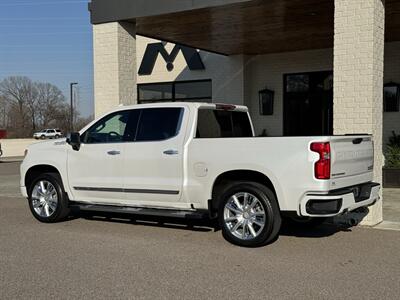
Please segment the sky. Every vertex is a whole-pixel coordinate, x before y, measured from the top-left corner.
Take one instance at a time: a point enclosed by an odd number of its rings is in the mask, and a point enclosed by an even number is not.
[[[80,0],[0,0],[0,81],[8,76],[27,76],[36,81],[49,82],[59,87],[69,102],[69,83],[78,81],[77,96],[77,106],[82,116],[90,116],[93,112],[93,70],[92,47],[92,32],[88,7],[88,1]]]

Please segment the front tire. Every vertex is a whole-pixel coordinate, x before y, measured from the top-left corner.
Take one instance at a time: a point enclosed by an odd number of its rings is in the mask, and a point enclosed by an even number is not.
[[[69,213],[68,202],[62,183],[61,178],[58,173],[46,173],[37,177],[32,183],[29,189],[29,196],[28,200],[30,209],[34,217],[41,222],[48,223],[53,223],[61,221],[67,217]]]
[[[268,244],[275,240],[279,232],[281,225],[281,218],[277,200],[273,192],[268,188],[261,184],[253,182],[236,182],[228,185],[222,193],[220,198],[218,216],[223,235],[226,240],[237,245],[247,247],[256,247]]]

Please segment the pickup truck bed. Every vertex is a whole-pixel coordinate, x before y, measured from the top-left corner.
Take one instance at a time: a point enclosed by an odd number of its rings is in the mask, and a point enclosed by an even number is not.
[[[333,137],[281,137],[209,139],[192,140],[187,151],[191,154],[188,158],[188,165],[193,165],[200,161],[206,161],[207,176],[197,176],[198,169],[190,168],[188,176],[188,188],[193,190],[190,194],[193,203],[203,203],[202,199],[205,186],[207,193],[210,197],[215,179],[223,173],[236,170],[247,170],[265,175],[271,182],[279,200],[280,209],[284,211],[296,211],[303,216],[311,216],[305,211],[301,211],[301,203],[307,194],[327,194],[331,191],[353,186],[372,181],[373,174],[371,170],[373,162],[372,144],[370,136],[337,136]],[[314,175],[314,166],[319,154],[308,150],[313,142],[331,143],[331,158],[332,178],[324,180],[317,180]],[[353,140],[363,139],[359,144],[353,144]],[[203,149],[207,149],[206,153]]]

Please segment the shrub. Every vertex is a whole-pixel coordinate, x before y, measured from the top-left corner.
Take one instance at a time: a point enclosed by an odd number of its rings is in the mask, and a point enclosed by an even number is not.
[[[396,131],[392,131],[392,135],[389,139],[389,141],[388,146],[391,147],[400,147],[400,135],[398,135],[394,132]]]
[[[400,168],[400,145],[391,145],[389,144],[386,151],[386,157],[385,155],[386,161],[386,166],[390,168]]]

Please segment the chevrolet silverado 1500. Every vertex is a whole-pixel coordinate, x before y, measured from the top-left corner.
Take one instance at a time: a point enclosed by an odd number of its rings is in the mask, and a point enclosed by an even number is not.
[[[247,107],[222,104],[190,103],[163,103],[120,107],[94,121],[77,133],[71,133],[67,139],[37,143],[29,147],[21,167],[21,192],[28,200],[31,211],[38,220],[44,222],[56,222],[64,219],[73,208],[87,210],[188,218],[218,218],[225,239],[240,246],[260,246],[271,242],[278,236],[282,217],[289,217],[298,222],[313,222],[371,205],[378,200],[380,185],[373,182],[373,144],[371,135],[285,137],[255,137]]]

